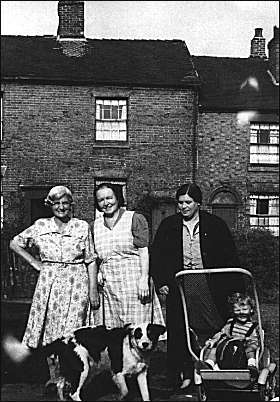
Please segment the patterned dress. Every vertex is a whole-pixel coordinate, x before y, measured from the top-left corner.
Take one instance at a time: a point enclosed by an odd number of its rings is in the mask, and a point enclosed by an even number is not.
[[[138,282],[141,275],[140,259],[138,248],[134,245],[132,227],[133,211],[125,211],[120,218],[111,229],[105,225],[103,217],[96,219],[94,223],[94,236],[95,250],[97,255],[101,261],[100,270],[104,279],[103,294],[101,298],[101,307],[93,312],[94,316],[93,320],[95,325],[103,324],[103,317],[107,328],[117,327],[121,327],[129,323],[134,324],[144,322],[151,322],[153,313],[153,323],[165,325],[159,300],[155,293],[153,297],[153,304],[150,299],[147,303],[142,303],[138,297]]]
[[[40,219],[13,239],[18,245],[24,248],[30,245],[37,246],[43,267],[39,275],[34,294],[23,342],[30,347],[36,348],[40,343],[44,345],[70,333],[77,328],[86,324],[89,301],[88,292],[89,282],[86,264],[94,261],[95,257],[92,237],[88,222],[74,218],[70,220],[62,233],[59,232],[53,217]]]

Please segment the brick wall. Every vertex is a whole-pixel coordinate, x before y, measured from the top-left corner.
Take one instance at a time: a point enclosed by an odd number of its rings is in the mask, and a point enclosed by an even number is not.
[[[192,90],[111,88],[68,86],[4,84],[4,139],[2,145],[2,156],[7,168],[3,186],[5,220],[21,229],[24,225],[23,194],[20,185],[45,185],[65,184],[72,188],[76,199],[75,216],[91,221],[94,217],[94,204],[93,199],[94,179],[107,178],[118,178],[127,180],[128,192],[128,207],[141,209],[150,193],[160,191],[164,194],[174,194],[178,186],[191,177],[191,152],[193,121],[193,94]],[[115,148],[94,147],[95,96],[128,96],[128,125],[129,147]]]
[[[241,126],[237,124],[237,115],[234,113],[200,113],[198,120],[198,131],[197,135],[198,153],[198,160],[197,181],[201,186],[204,196],[204,203],[206,208],[211,211],[211,207],[209,203],[211,196],[216,189],[223,187],[231,189],[240,199],[241,203],[237,209],[238,214],[237,221],[239,227],[248,224],[246,216],[249,212],[248,196],[253,192],[277,192],[279,187],[278,180],[278,167],[250,167],[249,160],[250,129],[249,125]]]

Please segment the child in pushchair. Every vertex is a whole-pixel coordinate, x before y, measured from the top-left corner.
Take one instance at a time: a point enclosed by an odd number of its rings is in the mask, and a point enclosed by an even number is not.
[[[208,369],[212,369],[249,368],[251,378],[254,382],[258,376],[258,370],[256,366],[256,350],[260,347],[258,328],[258,323],[251,320],[254,313],[254,300],[248,295],[235,292],[228,299],[232,316],[221,329],[219,332],[205,342],[205,347],[204,360],[195,362],[198,373],[201,368]]]
[[[272,361],[269,348],[264,345],[264,332],[262,327],[259,302],[254,278],[250,272],[242,268],[216,268],[196,270],[184,270],[175,274],[180,293],[183,308],[187,350],[191,354],[194,365],[194,383],[199,401],[206,401],[211,392],[215,398],[217,393],[225,394],[229,392],[232,397],[234,393],[259,393],[259,400],[268,401],[275,397],[277,364]],[[243,290],[237,289],[235,284],[243,280]],[[256,319],[252,320],[252,314],[256,312]],[[227,300],[230,304],[231,312],[227,307]],[[214,288],[213,283],[218,284]],[[218,299],[222,302],[217,304]],[[210,291],[215,288],[215,292]]]

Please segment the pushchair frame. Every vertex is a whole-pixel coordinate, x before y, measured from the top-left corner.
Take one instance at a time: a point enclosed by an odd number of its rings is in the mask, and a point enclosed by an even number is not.
[[[260,341],[260,345],[256,352],[256,364],[258,371],[258,380],[253,384],[250,377],[250,373],[248,369],[225,369],[213,370],[202,369],[198,371],[194,367],[194,383],[196,386],[199,401],[208,401],[208,389],[227,392],[232,391],[259,393],[259,400],[268,401],[275,397],[276,377],[275,379],[276,369],[276,363],[271,362],[269,349],[264,346],[264,332],[262,326],[259,301],[255,281],[252,274],[244,268],[232,268],[213,268],[193,270],[185,270],[178,272],[175,276],[182,302],[186,335],[186,345],[194,361],[203,360],[203,358],[206,347],[202,347],[199,354],[193,350],[191,339],[191,330],[189,319],[187,302],[184,291],[182,279],[188,275],[192,274],[208,274],[237,273],[245,275],[250,279],[255,301],[255,307],[259,329]]]

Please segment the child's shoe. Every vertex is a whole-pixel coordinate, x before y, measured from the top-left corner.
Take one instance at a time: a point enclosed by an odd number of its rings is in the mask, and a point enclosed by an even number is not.
[[[248,365],[248,367],[247,367],[250,373],[250,378],[252,382],[253,382],[257,381],[259,373],[258,374],[258,370],[256,366],[252,365]]]

